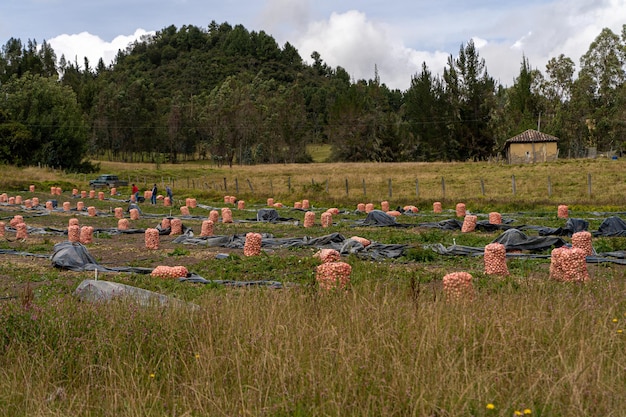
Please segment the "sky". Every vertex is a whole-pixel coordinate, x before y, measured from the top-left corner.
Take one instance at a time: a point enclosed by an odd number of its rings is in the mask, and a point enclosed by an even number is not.
[[[154,33],[171,25],[179,28],[186,24],[206,29],[210,22],[240,24],[250,31],[264,31],[273,37],[282,48],[286,41],[295,46],[306,63],[312,63],[311,54],[316,50],[326,64],[332,67],[342,66],[355,80],[373,79],[377,70],[381,81],[391,88],[405,90],[409,88],[412,77],[420,73],[424,62],[434,74],[441,74],[450,55],[456,57],[461,47],[473,40],[486,64],[489,74],[504,86],[511,86],[518,75],[523,57],[527,58],[531,66],[545,73],[545,66],[549,59],[564,54],[578,66],[581,57],[604,27],[619,35],[626,20],[626,0],[428,0],[219,0],[2,0],[0,7],[0,46],[4,46],[10,38],[20,39],[25,45],[28,40],[47,41],[58,55],[82,65],[86,56],[93,68],[101,57],[108,66],[118,51],[143,35]]]

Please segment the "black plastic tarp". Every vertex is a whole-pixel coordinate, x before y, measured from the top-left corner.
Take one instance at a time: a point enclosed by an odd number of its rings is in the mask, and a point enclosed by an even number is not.
[[[398,244],[382,244],[377,242],[373,242],[366,247],[355,240],[346,238],[341,234],[335,233],[319,237],[312,237],[306,236],[299,238],[275,238],[270,234],[262,234],[261,247],[266,248],[313,247],[320,249],[325,248],[335,249],[343,255],[354,254],[360,257],[375,259],[390,258],[396,258],[402,255],[407,246]],[[204,245],[210,247],[220,247],[236,249],[242,249],[245,244],[245,234],[234,234],[236,235],[195,237],[180,236],[172,242],[177,243],[199,245]]]

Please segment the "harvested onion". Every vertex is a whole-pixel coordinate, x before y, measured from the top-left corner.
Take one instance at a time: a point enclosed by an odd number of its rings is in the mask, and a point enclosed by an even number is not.
[[[212,236],[214,232],[214,222],[210,220],[205,220],[202,222],[201,231],[201,236]]]
[[[261,251],[262,239],[262,235],[259,233],[248,232],[246,235],[243,252],[245,256],[256,256],[260,255]]]
[[[486,274],[491,275],[508,276],[509,273],[506,261],[506,249],[503,244],[495,242],[485,246],[484,255],[484,269]]]
[[[188,277],[189,273],[186,267],[182,266],[156,266],[151,273],[152,277],[177,279],[176,278]]]
[[[464,233],[471,232],[475,230],[477,222],[477,216],[473,215],[465,215],[464,220],[461,231]]]
[[[443,289],[447,300],[453,302],[464,300],[471,301],[474,295],[474,291],[472,281],[472,275],[466,272],[456,272],[448,274],[443,277]]]
[[[317,266],[316,269],[316,280],[318,283],[320,289],[325,291],[338,290],[346,290],[350,282],[350,277],[352,269],[350,265],[344,262],[328,262]]]
[[[456,216],[459,217],[465,217],[466,213],[466,205],[463,203],[457,203],[456,208]]]
[[[306,228],[313,227],[315,224],[315,213],[311,211],[307,211],[304,215],[304,227]]]
[[[328,212],[325,212],[321,214],[321,224],[323,228],[326,228],[332,226],[332,213]]]
[[[171,229],[170,231],[170,235],[181,235],[182,233],[182,223],[181,219],[175,218],[170,220],[170,225]]]
[[[80,235],[79,239],[80,243],[85,244],[91,244],[93,241],[93,234],[94,228],[91,226],[82,226],[80,230]]]
[[[159,249],[159,230],[155,228],[149,228],[145,230],[145,243],[146,249],[153,250]]]

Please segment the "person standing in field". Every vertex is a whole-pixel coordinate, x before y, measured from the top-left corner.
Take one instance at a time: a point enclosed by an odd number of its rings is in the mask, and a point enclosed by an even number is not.
[[[157,186],[156,182],[153,186],[152,190],[151,199],[151,204],[156,204],[157,195],[158,189],[157,190]]]
[[[135,201],[137,204],[138,202],[139,192],[139,188],[133,182],[132,187],[132,195],[134,195]]]
[[[174,203],[173,202],[173,193],[171,188],[168,184],[166,187],[166,193],[168,198],[169,196],[170,202]]]

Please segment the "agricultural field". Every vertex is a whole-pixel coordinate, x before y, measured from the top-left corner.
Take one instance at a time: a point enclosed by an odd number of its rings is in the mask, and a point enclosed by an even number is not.
[[[139,203],[140,218],[130,220],[130,187],[121,187],[116,195],[75,197],[72,190],[89,192],[89,176],[36,168],[1,167],[0,195],[57,202],[57,210],[25,209],[23,205],[0,203],[0,221],[7,223],[20,214],[33,233],[19,239],[10,227],[0,240],[0,415],[13,416],[204,416],[211,415],[298,416],[339,415],[440,416],[620,416],[626,407],[623,391],[626,380],[626,266],[615,256],[626,251],[626,236],[593,236],[592,245],[596,254],[613,254],[602,262],[586,262],[587,282],[561,282],[550,278],[552,245],[538,250],[511,251],[505,262],[509,275],[486,274],[483,254],[455,254],[454,249],[484,248],[503,235],[506,229],[480,227],[472,231],[437,226],[464,223],[455,209],[460,201],[483,225],[493,211],[500,213],[504,224],[540,239],[540,230],[565,228],[569,218],[586,222],[589,232],[598,231],[607,218],[625,218],[626,166],[621,160],[572,160],[529,166],[509,166],[496,163],[405,164],[329,164],[223,167],[201,164],[101,164],[101,172],[114,174],[145,191],[155,182],[164,196],[167,183],[173,185],[174,205]],[[348,245],[340,260],[352,268],[346,291],[321,291],[316,280],[320,248],[329,235],[338,248],[355,236],[371,241],[370,249]],[[83,245],[103,270],[72,271],[54,267],[50,258],[56,245],[67,241],[70,218],[94,229],[92,242]],[[145,305],[130,296],[107,302],[82,301],[75,293],[80,282],[94,279],[119,283],[165,295],[177,303]],[[443,277],[456,271],[472,274],[473,295],[452,301],[444,289]],[[145,230],[161,226],[163,218],[179,219],[191,235],[160,234],[157,249],[146,249]],[[367,224],[368,214],[357,209],[360,202],[381,210],[385,202],[402,212],[394,225]],[[215,222],[212,245],[197,239],[212,210],[231,209],[233,223]],[[146,272],[160,266],[183,266],[203,283],[155,277]],[[259,255],[246,256],[240,243],[248,233],[261,233],[264,242]],[[115,209],[121,207],[133,233],[119,233]],[[293,207],[307,199],[316,224],[304,228],[306,210]],[[258,221],[258,213],[271,208],[279,215],[278,221]],[[321,214],[336,207],[331,226],[321,227]],[[78,201],[95,209],[95,217],[76,209]],[[568,219],[557,216],[558,205],[568,205]],[[571,234],[550,237],[571,245]],[[442,213],[434,213],[434,202],[441,202]],[[268,206],[269,197],[283,206]]]

